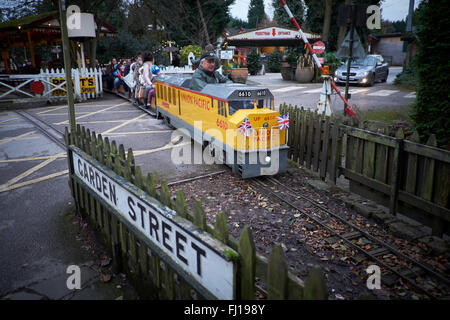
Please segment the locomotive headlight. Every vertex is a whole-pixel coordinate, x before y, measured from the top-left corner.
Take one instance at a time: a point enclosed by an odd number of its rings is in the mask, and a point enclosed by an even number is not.
[[[270,163],[271,159],[271,157],[270,156],[266,156],[265,159],[266,163]]]
[[[263,124],[264,129],[265,128],[268,128],[268,123],[267,122]]]

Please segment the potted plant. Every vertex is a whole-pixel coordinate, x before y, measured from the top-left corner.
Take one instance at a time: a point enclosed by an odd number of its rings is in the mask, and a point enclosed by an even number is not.
[[[311,82],[314,77],[314,61],[312,60],[312,56],[308,55],[304,55],[300,56],[297,61],[297,67],[295,73],[295,78],[297,82],[302,83],[307,83]]]
[[[290,81],[295,80],[295,72],[297,65],[297,55],[293,52],[291,52],[287,55],[283,56],[284,60],[282,64],[281,71],[282,76],[283,80]]]
[[[238,64],[233,64],[233,68],[231,70],[230,77],[233,82],[237,83],[241,83],[245,84],[247,80],[248,76],[248,68],[247,68],[242,64],[244,63],[240,63],[238,68],[237,65]]]
[[[292,74],[291,67],[288,61],[287,60],[287,55],[283,55],[281,61],[282,61],[280,70],[282,77],[283,80],[288,81],[292,80]]]

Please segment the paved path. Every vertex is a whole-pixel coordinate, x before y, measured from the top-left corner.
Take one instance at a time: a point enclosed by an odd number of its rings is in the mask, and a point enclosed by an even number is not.
[[[415,92],[413,91],[398,87],[393,84],[395,77],[402,69],[401,67],[391,67],[389,76],[386,83],[377,83],[372,87],[368,87],[350,86],[349,91],[351,95],[350,104],[355,104],[362,110],[368,110],[398,107],[402,107],[410,104],[415,101]],[[285,103],[300,106],[314,110],[319,99],[322,83],[315,83],[301,84],[294,81],[283,81],[280,73],[267,73],[262,76],[249,76],[248,82],[259,86],[269,88],[274,95],[276,106]],[[333,111],[338,112],[343,111],[344,104],[336,94],[331,97]],[[338,88],[345,93],[345,86],[339,85]]]

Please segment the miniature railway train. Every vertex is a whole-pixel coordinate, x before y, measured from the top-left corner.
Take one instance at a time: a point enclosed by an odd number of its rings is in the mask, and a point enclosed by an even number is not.
[[[231,167],[233,173],[239,174],[244,178],[285,173],[287,165],[287,129],[280,129],[277,119],[280,115],[275,109],[273,94],[267,89],[241,84],[208,84],[200,92],[189,89],[190,76],[178,75],[161,75],[157,77],[155,82],[157,103],[154,112],[175,128],[185,129],[196,142],[208,149],[209,155],[215,159],[216,163],[223,163]]]

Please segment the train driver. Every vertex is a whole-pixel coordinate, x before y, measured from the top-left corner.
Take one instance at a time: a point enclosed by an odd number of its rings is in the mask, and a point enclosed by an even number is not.
[[[195,71],[190,84],[190,89],[197,91],[201,91],[207,84],[228,83],[232,83],[232,81],[228,80],[225,76],[221,75],[219,71],[215,71],[215,55],[213,51],[203,53],[200,59],[200,66]]]

